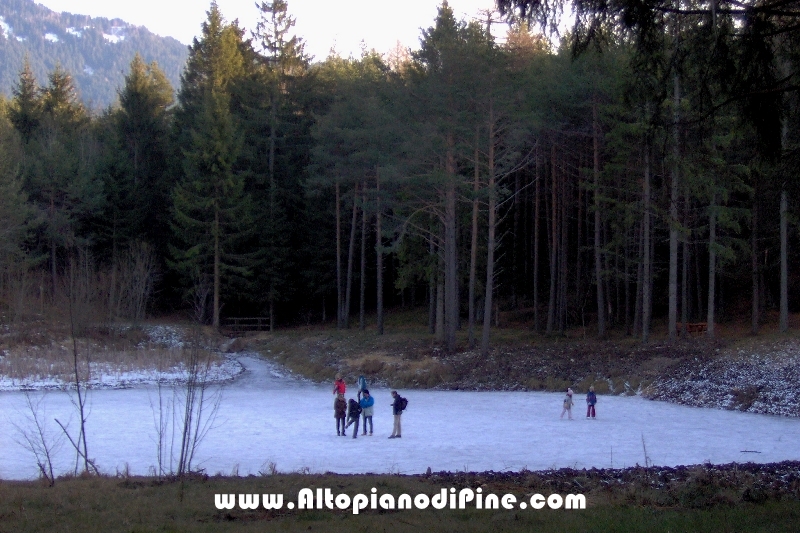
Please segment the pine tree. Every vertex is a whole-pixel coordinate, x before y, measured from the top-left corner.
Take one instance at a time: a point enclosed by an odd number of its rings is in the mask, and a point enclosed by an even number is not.
[[[42,110],[41,91],[36,81],[27,58],[26,58],[17,84],[13,90],[13,100],[8,112],[10,121],[20,134],[25,143],[29,143],[40,124]]]
[[[176,112],[176,135],[181,157],[181,178],[173,190],[173,229],[176,240],[171,246],[172,266],[178,271],[189,286],[188,294],[203,301],[204,287],[209,287],[212,297],[211,323],[219,328],[222,302],[232,297],[229,289],[251,275],[249,267],[253,257],[252,250],[243,249],[252,230],[252,204],[244,186],[244,176],[234,168],[243,144],[239,123],[231,112],[233,86],[246,74],[246,44],[242,39],[242,31],[234,24],[226,24],[217,5],[214,1],[203,24],[201,38],[194,40],[178,97],[179,108]]]
[[[168,209],[172,184],[167,173],[168,139],[170,114],[168,110],[174,100],[172,88],[157,64],[146,65],[138,53],[132,62],[123,88],[119,90],[120,107],[112,113],[116,144],[107,186],[108,192],[114,199],[108,207],[113,211],[109,217],[113,226],[114,246],[123,240],[142,239],[158,245],[162,251],[168,228]]]
[[[248,267],[249,254],[240,250],[241,243],[246,241],[252,228],[252,207],[249,196],[244,192],[244,179],[232,170],[242,143],[241,138],[236,130],[226,96],[209,91],[207,101],[192,132],[192,143],[184,151],[184,178],[173,190],[173,228],[177,242],[172,248],[173,266],[194,283],[191,289],[196,291],[205,284],[210,285],[212,293],[212,311],[211,324],[219,328],[221,305],[224,298],[223,283],[228,287],[235,286],[236,278],[246,278],[252,274]]]
[[[276,303],[288,300],[292,293],[292,266],[296,261],[295,253],[296,233],[292,228],[292,221],[298,218],[297,206],[302,189],[299,178],[302,172],[296,165],[298,154],[296,144],[301,143],[308,127],[299,97],[299,89],[308,67],[308,57],[304,54],[304,41],[291,33],[296,20],[289,15],[287,1],[276,0],[257,4],[261,14],[254,35],[256,44],[260,47],[253,94],[244,100],[248,112],[245,118],[249,134],[265,141],[253,143],[249,160],[249,167],[256,181],[256,202],[263,206],[257,225],[260,229],[258,243],[263,259],[258,269],[259,287],[267,301],[271,330],[276,324]]]

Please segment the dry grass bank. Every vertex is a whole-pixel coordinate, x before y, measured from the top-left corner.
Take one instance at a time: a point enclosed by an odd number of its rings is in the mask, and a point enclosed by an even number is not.
[[[687,531],[700,532],[766,532],[795,531],[800,519],[800,481],[797,462],[772,465],[738,465],[646,469],[496,473],[435,473],[429,476],[276,474],[257,477],[196,477],[183,481],[168,481],[149,478],[101,477],[59,479],[52,488],[37,482],[0,482],[0,532],[40,532],[63,531],[101,532],[194,531],[324,531],[328,533],[360,531],[395,531],[417,533],[421,531],[466,532],[492,531],[583,532],[588,531],[647,532]],[[451,488],[481,488],[483,494],[513,494],[519,502],[534,495],[584,493],[588,505],[585,510],[476,509],[473,503],[461,509],[365,510],[355,516],[351,509],[291,510],[284,504],[282,509],[218,510],[215,505],[215,494],[282,494],[286,502],[295,501],[301,488],[329,488],[334,495],[378,494],[432,495]]]

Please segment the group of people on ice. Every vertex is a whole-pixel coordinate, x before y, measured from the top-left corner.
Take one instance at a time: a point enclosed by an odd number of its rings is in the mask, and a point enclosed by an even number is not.
[[[363,375],[358,377],[358,386],[357,399],[345,400],[346,385],[341,375],[337,374],[333,390],[335,396],[334,405],[334,415],[336,422],[337,436],[346,436],[346,429],[354,425],[352,438],[357,438],[359,430],[359,422],[363,418],[362,436],[373,435],[373,425],[374,399],[367,388],[367,382]],[[393,400],[392,406],[394,418],[394,425],[392,433],[388,438],[401,438],[401,415],[407,404],[407,400],[399,395],[394,389],[391,393]]]
[[[593,386],[589,386],[589,391],[586,396],[587,409],[586,418],[596,419],[596,415],[595,406],[597,402],[597,397]],[[568,419],[572,420],[572,406],[574,405],[573,398],[573,390],[568,387],[563,403],[563,409],[560,418],[563,418],[566,413],[568,415]]]
[[[373,416],[375,399],[370,395],[365,377],[359,375],[358,382],[357,399],[345,400],[346,385],[341,375],[337,373],[333,388],[334,400],[334,415],[336,422],[337,436],[346,436],[346,429],[354,425],[352,438],[357,438],[359,430],[360,420],[363,419],[361,436],[373,436]],[[401,438],[401,416],[407,405],[407,400],[399,395],[394,389],[391,393],[393,400],[392,406],[394,419],[393,431],[389,438]],[[596,419],[596,409],[597,397],[593,386],[590,386],[586,398],[587,408],[586,419]],[[560,418],[563,419],[565,414],[572,420],[573,394],[573,390],[568,388],[563,403],[563,408]]]

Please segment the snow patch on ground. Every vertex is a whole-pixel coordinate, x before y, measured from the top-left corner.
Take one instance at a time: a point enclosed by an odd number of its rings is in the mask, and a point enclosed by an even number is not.
[[[643,396],[651,399],[668,401],[698,407],[710,407],[761,414],[769,414],[795,417],[800,416],[800,392],[797,386],[800,381],[800,342],[795,338],[773,344],[767,351],[762,348],[758,354],[740,348],[735,356],[705,361],[697,360],[686,363],[674,369],[669,377],[657,380]]]
[[[149,339],[138,344],[137,347],[144,347],[149,343],[155,344],[167,348],[184,348],[184,344],[185,332],[179,328],[174,326],[158,325],[144,325],[140,327]]]
[[[56,34],[52,33],[46,33],[44,37],[47,41],[55,43],[59,42],[59,38]]]
[[[148,385],[185,383],[189,377],[189,370],[182,364],[159,370],[154,368],[144,370],[121,367],[103,362],[90,362],[90,379],[83,384],[90,389],[120,389]],[[147,325],[140,328],[148,337],[138,344],[137,348],[144,349],[154,346],[170,349],[185,348],[185,332],[176,326]],[[74,388],[73,382],[51,377],[36,377],[25,379],[16,379],[0,375],[0,391],[67,390]],[[244,368],[234,356],[244,355],[240,354],[225,355],[221,360],[212,363],[204,377],[204,381],[214,383],[230,381],[243,372]],[[39,349],[33,345],[32,350]],[[6,356],[4,352],[0,357]]]

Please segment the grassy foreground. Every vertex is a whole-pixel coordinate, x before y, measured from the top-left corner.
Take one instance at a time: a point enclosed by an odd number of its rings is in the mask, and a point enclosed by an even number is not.
[[[281,474],[259,477],[195,477],[184,481],[102,477],[59,479],[53,488],[39,482],[0,482],[0,532],[59,532],[239,531],[412,532],[440,531],[444,532],[515,531],[556,532],[782,532],[797,531],[800,524],[800,501],[795,491],[756,491],[752,480],[763,479],[738,472],[739,486],[731,486],[723,475],[696,467],[683,473],[682,482],[652,483],[665,473],[650,469],[605,472],[598,476],[586,471],[494,474],[434,474],[430,476]],[[302,488],[330,488],[333,494],[370,495],[373,486],[379,494],[436,494],[443,488],[481,487],[484,494],[514,494],[520,502],[533,494],[570,493],[578,479],[586,486],[587,508],[583,510],[475,509],[474,502],[463,509],[365,510],[355,516],[352,510],[287,510],[286,502],[281,510],[253,509],[217,510],[214,494],[284,494],[284,502],[294,501]],[[607,481],[626,479],[625,484]]]

